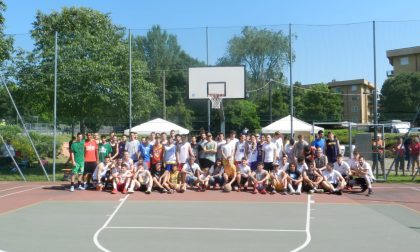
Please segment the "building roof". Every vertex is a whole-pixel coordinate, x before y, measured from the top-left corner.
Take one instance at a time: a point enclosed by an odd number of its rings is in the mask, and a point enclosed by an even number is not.
[[[374,88],[374,84],[364,79],[356,79],[352,80],[338,81],[333,81],[326,84],[330,87],[336,87],[354,85],[363,85],[373,89]]]
[[[390,64],[393,65],[393,59],[394,57],[411,55],[416,54],[420,54],[420,46],[415,46],[417,47],[399,48],[401,49],[388,50],[387,53],[387,57],[389,61]]]

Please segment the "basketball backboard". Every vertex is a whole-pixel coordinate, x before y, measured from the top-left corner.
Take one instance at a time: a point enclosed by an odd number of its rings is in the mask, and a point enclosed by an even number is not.
[[[226,99],[245,99],[245,66],[230,66],[228,67],[195,67],[189,68],[189,99],[208,99],[209,95],[219,95]]]

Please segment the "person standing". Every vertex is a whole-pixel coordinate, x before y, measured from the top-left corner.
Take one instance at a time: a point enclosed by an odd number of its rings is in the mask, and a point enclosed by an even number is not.
[[[263,147],[263,155],[264,169],[270,173],[273,168],[273,163],[277,161],[278,157],[277,156],[277,151],[275,143],[272,142],[271,139],[272,141],[271,135],[267,135],[266,138],[267,142]]]
[[[110,157],[112,152],[112,148],[110,144],[106,140],[106,136],[104,135],[102,136],[101,137],[101,141],[99,144],[99,160],[100,162],[104,162],[106,157]]]
[[[410,150],[410,156],[412,171],[412,175],[414,175],[419,168],[420,158],[420,144],[419,137],[415,137],[412,142],[409,148]],[[415,166],[417,163],[417,170],[415,170]]]
[[[320,148],[324,153],[325,145],[326,142],[324,138],[324,134],[323,130],[319,130],[316,138],[312,143],[311,145],[317,149],[318,148]]]
[[[125,150],[129,152],[130,157],[133,161],[135,164],[138,160],[138,154],[137,154],[139,147],[140,144],[138,140],[137,140],[134,132],[131,132],[130,137],[130,141],[127,142],[125,146]]]
[[[327,137],[328,135],[328,138],[325,143],[325,153],[328,159],[328,162],[333,163],[335,163],[337,160],[337,156],[340,152],[340,148],[338,140],[333,136],[335,135],[331,132],[328,132]]]
[[[213,166],[216,160],[217,147],[217,143],[212,139],[212,135],[209,131],[206,136],[207,137],[207,141],[204,145],[203,150],[203,160],[202,164],[201,169],[208,169]]]
[[[403,139],[402,138],[398,138],[398,142],[394,145],[392,149],[395,155],[395,160],[394,158],[395,166],[395,170],[397,176],[398,174],[398,169],[403,170],[404,170],[404,161],[405,147],[403,143]]]
[[[85,141],[84,146],[84,170],[83,175],[84,185],[84,189],[86,189],[91,186],[90,182],[92,177],[92,175],[96,167],[99,163],[98,150],[98,146],[95,139],[93,139],[92,133],[88,133],[87,136],[87,141]]]
[[[73,166],[72,171],[71,177],[70,192],[73,192],[75,188],[74,183],[76,174],[78,177],[78,187],[76,187],[80,190],[84,190],[84,187],[82,185],[82,178],[84,171],[84,142],[82,133],[78,132],[75,141],[71,144],[70,149],[71,149],[70,154],[71,161]]]
[[[138,154],[140,160],[140,156],[143,160],[143,168],[148,171],[149,169],[150,171],[150,161],[152,145],[149,143],[149,139],[148,138],[144,138],[144,140],[139,146]]]

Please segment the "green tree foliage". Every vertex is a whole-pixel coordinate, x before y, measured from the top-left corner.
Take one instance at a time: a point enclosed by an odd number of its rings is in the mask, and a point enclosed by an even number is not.
[[[218,65],[245,65],[250,82],[247,88],[252,89],[259,88],[265,85],[268,80],[274,79],[278,85],[286,80],[283,73],[283,68],[289,61],[289,46],[288,37],[281,31],[273,31],[266,29],[260,29],[253,27],[244,27],[239,36],[235,36],[229,40],[226,55],[219,59]]]
[[[343,110],[343,101],[341,96],[336,94],[331,90],[329,89],[327,85],[322,83],[313,85],[309,88],[302,89],[301,87],[296,88],[303,90],[303,95],[299,93],[302,97],[301,101],[303,104],[303,108],[298,112],[301,113],[303,119],[307,121],[340,121]]]
[[[4,13],[6,9],[6,5],[4,1],[0,0],[0,62],[3,63],[3,61],[9,59],[11,50],[12,50],[13,40],[12,38],[8,37],[4,34],[5,23],[5,19],[3,13]]]
[[[21,56],[21,61],[17,63],[18,75],[18,83],[21,88],[20,103],[33,113],[39,113],[45,111],[53,112],[54,62],[54,41],[55,32],[58,32],[58,52],[59,56],[58,67],[58,112],[59,120],[69,122],[80,121],[82,128],[86,125],[95,131],[100,125],[113,123],[117,121],[128,121],[128,85],[129,81],[128,64],[128,43],[123,29],[112,24],[110,16],[88,8],[71,8],[62,8],[61,12],[53,12],[49,15],[38,12],[33,25],[32,36],[35,41],[35,47],[34,51]],[[133,121],[151,117],[152,110],[157,107],[155,90],[155,86],[142,78],[146,64],[138,59],[133,61]]]
[[[160,92],[159,102],[162,107],[163,98],[162,94],[163,74],[165,74],[167,117],[169,120],[178,121],[179,117],[184,119],[179,122],[181,126],[191,127],[192,123],[192,114],[200,112],[200,106],[191,106],[190,101],[184,102],[187,93],[188,81],[187,68],[194,66],[199,66],[204,64],[195,59],[191,58],[186,52],[182,50],[178,43],[176,36],[168,33],[160,28],[161,27],[157,25],[152,27],[148,33],[143,37],[139,36],[134,39],[137,49],[142,51],[141,53],[146,61],[150,71],[147,76],[147,80],[155,84]],[[161,109],[157,114],[162,114]]]
[[[253,103],[249,101],[245,100],[234,100],[228,102],[225,108],[226,126],[226,130],[244,130],[242,129],[247,128],[252,132],[261,127],[259,117],[257,111],[257,106]]]
[[[420,73],[401,73],[392,78],[387,79],[382,86],[381,92],[380,107],[379,105],[381,119],[386,120],[396,119],[407,120],[411,121],[415,115],[420,104]]]

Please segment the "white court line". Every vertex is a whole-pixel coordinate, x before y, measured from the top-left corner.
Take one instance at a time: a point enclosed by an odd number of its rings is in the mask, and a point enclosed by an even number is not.
[[[103,229],[105,229],[115,215],[127,199],[129,195],[125,195],[127,196],[123,198],[120,203],[116,208],[112,214],[110,215],[108,219],[101,228],[97,230],[95,234],[94,233],[93,241],[97,248],[105,252],[110,252],[110,251],[103,247],[98,240],[99,235]]]
[[[25,186],[16,186],[18,187],[14,187],[6,189],[0,190],[0,192],[7,191],[8,191],[19,188],[23,187],[27,187]]]
[[[45,185],[41,186],[40,186],[24,190],[16,192],[15,192],[8,194],[0,196],[0,198],[2,198],[17,194],[33,190],[41,188],[45,187],[43,186]]]
[[[311,240],[310,225],[310,213],[311,209],[310,206],[312,202],[311,199],[311,195],[308,194],[307,208],[306,225],[306,230],[305,228],[306,234],[306,239],[304,243],[302,245],[295,249],[290,252],[295,252],[299,251],[303,249],[309,244]]]
[[[306,232],[306,230],[297,230],[277,229],[249,229],[229,228],[207,228],[187,227],[130,227],[126,226],[128,227],[105,227],[108,229],[145,229],[166,230],[190,230],[221,231],[240,231],[259,232]]]

